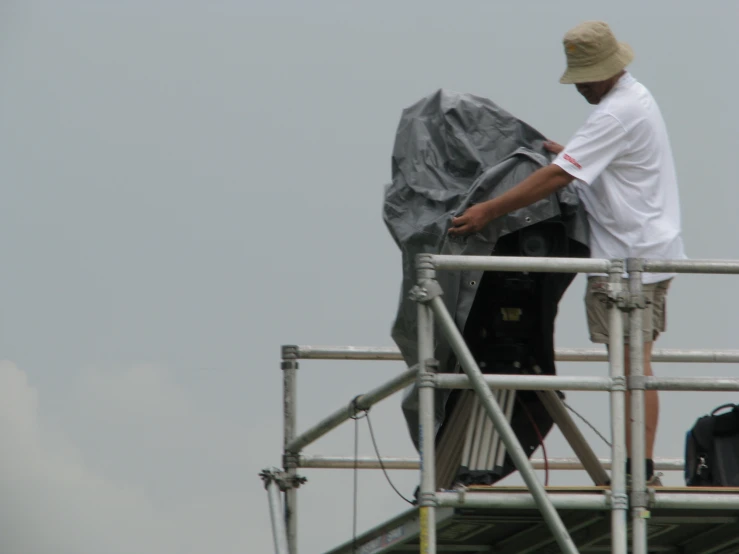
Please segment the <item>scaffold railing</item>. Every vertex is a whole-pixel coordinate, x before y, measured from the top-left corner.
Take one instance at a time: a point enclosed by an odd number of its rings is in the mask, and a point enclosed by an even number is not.
[[[296,410],[298,361],[302,359],[341,360],[403,360],[398,349],[390,347],[322,346],[282,346],[284,421],[283,468],[262,472],[273,517],[284,513],[284,521],[272,523],[277,554],[297,554],[297,489],[304,480],[298,476],[298,468],[407,469],[421,471],[417,505],[420,519],[420,553],[436,554],[435,510],[445,507],[480,507],[537,508],[563,553],[579,552],[557,511],[564,508],[611,511],[611,553],[627,554],[629,519],[633,554],[647,554],[647,531],[649,508],[739,509],[739,494],[656,492],[647,488],[645,463],[633,463],[630,487],[626,484],[626,393],[631,395],[631,457],[636,461],[645,459],[645,412],[644,391],[739,391],[739,378],[711,377],[684,378],[644,376],[643,359],[642,311],[644,304],[642,273],[739,274],[739,261],[715,260],[602,260],[598,259],[449,256],[424,254],[417,256],[417,285],[412,294],[418,305],[418,341],[419,363],[374,389],[354,399],[302,433],[297,433]],[[443,291],[436,280],[436,271],[474,270],[493,271],[597,273],[608,274],[609,330],[608,350],[555,348],[556,361],[608,361],[608,377],[483,374],[442,300]],[[544,461],[528,458],[490,389],[606,391],[610,395],[611,458],[597,460],[611,472],[607,494],[597,496],[581,494],[549,495],[534,473]],[[468,495],[461,491],[437,490],[435,475],[434,389],[474,389],[526,486],[527,494],[502,495],[491,492]],[[303,449],[342,423],[415,382],[419,387],[420,458],[364,458],[304,454]],[[739,363],[739,350],[654,349],[651,358],[653,362],[703,363]],[[439,329],[459,361],[463,374],[437,374],[434,356],[435,327]],[[549,469],[583,469],[583,464],[578,458],[551,458],[547,460]],[[630,376],[625,376],[623,318],[627,317],[630,336]],[[683,470],[683,459],[655,459],[655,470]],[[284,506],[277,491],[284,493]]]

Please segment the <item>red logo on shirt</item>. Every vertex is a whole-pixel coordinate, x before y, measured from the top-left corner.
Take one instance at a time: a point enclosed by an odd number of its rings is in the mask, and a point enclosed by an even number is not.
[[[568,154],[564,154],[563,158],[569,162],[573,165],[578,169],[582,170],[582,166],[573,158]]]

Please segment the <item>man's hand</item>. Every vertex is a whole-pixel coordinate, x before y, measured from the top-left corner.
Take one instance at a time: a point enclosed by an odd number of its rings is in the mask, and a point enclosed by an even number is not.
[[[550,152],[554,153],[556,156],[564,150],[564,146],[561,145],[553,141],[546,141],[543,143],[543,147]]]
[[[452,226],[449,230],[449,234],[455,236],[461,236],[476,233],[482,230],[492,219],[489,208],[484,204],[477,204],[470,207],[459,217],[452,219]]]
[[[560,167],[554,163],[537,170],[515,186],[498,197],[470,207],[459,217],[453,219],[449,234],[455,236],[466,235],[479,232],[490,222],[511,212],[530,205],[553,194],[570,183],[574,178]]]

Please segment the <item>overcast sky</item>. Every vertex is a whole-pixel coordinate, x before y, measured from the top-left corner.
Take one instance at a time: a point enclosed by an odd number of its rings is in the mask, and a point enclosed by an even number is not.
[[[388,345],[400,284],[400,255],[381,221],[382,187],[390,178],[390,156],[400,110],[440,87],[486,96],[557,141],[566,142],[590,109],[572,88],[557,84],[564,65],[561,41],[564,31],[586,19],[605,19],[637,52],[631,72],[652,90],[664,113],[671,135],[681,187],[686,248],[692,258],[738,258],[736,157],[738,143],[736,2],[536,2],[344,1],[4,0],[0,5],[0,253],[2,261],[0,311],[0,550],[9,554],[166,554],[271,552],[267,500],[257,472],[280,463],[282,434],[280,344]],[[660,347],[734,348],[739,315],[734,282],[730,277],[682,277],[675,282],[668,301],[669,329]],[[305,470],[308,482],[300,491],[300,552],[318,554],[351,537],[352,472]],[[304,362],[299,371],[299,425],[302,429],[403,369],[399,363]],[[665,393],[657,446],[659,456],[682,457],[685,432],[697,417],[735,396],[717,393]],[[359,526],[366,530],[406,509],[377,471],[360,475]],[[414,456],[396,396],[371,411],[381,451],[386,456]],[[558,346],[589,347],[582,305],[583,281],[578,277],[561,304],[556,337]],[[569,394],[572,403],[607,433],[606,398],[599,393]],[[310,453],[350,455],[354,446],[351,423],[306,450]],[[662,375],[736,375],[733,366],[658,365]],[[605,375],[606,366],[559,364],[559,373]],[[392,472],[393,480],[410,496],[417,480],[416,472]],[[556,432],[548,440],[550,456],[571,454]],[[551,483],[585,482],[581,475],[556,473]],[[360,451],[372,454],[365,423],[361,422]],[[680,473],[665,477],[668,484],[682,484]],[[593,438],[600,455],[608,449]]]

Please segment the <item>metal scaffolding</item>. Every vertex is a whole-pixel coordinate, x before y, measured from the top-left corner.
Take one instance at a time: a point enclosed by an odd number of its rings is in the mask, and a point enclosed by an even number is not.
[[[262,472],[271,507],[276,552],[297,554],[297,490],[304,479],[298,476],[298,468],[353,468],[420,469],[420,485],[418,495],[418,550],[424,554],[437,553],[437,526],[453,508],[537,510],[562,553],[579,553],[572,529],[559,513],[565,510],[610,511],[610,551],[614,554],[647,554],[649,510],[739,510],[739,491],[703,490],[656,491],[647,487],[645,465],[645,390],[701,391],[739,391],[739,378],[712,377],[684,378],[644,376],[642,320],[645,298],[642,289],[643,272],[667,273],[739,274],[739,261],[703,260],[617,260],[548,258],[449,256],[423,254],[417,257],[417,285],[411,293],[418,306],[418,339],[419,363],[384,384],[356,398],[298,436],[296,429],[296,376],[299,359],[350,360],[403,360],[395,348],[283,346],[282,359],[284,386],[284,444],[283,469]],[[557,361],[608,361],[609,377],[587,377],[483,374],[441,298],[443,292],[436,279],[436,271],[471,270],[609,274],[609,315],[610,339],[608,351],[591,349],[555,349]],[[611,458],[598,460],[610,473],[610,485],[594,494],[554,494],[543,486],[534,473],[543,461],[529,460],[491,389],[550,391],[554,390],[607,391],[610,397]],[[435,468],[434,389],[473,389],[496,429],[527,490],[502,494],[493,487],[471,493],[464,490],[437,490]],[[381,463],[375,458],[305,455],[303,449],[345,421],[414,382],[418,383],[420,411],[420,459],[384,458]],[[739,351],[653,350],[652,361],[739,363]],[[463,374],[437,374],[434,357],[435,329],[439,329],[459,360]],[[634,462],[629,489],[626,482],[626,391],[631,394],[631,452]],[[624,374],[623,317],[628,317],[630,336],[630,376]],[[582,469],[582,459],[557,458],[548,460],[551,469]],[[655,469],[683,469],[683,460],[657,459]],[[724,525],[736,525],[736,521],[722,514]],[[273,521],[279,513],[284,513],[283,521]],[[285,493],[282,507],[278,491]]]

